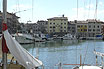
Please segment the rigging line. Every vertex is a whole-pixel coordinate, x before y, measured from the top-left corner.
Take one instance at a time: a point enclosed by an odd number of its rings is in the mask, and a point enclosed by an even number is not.
[[[97,10],[98,4],[98,0],[96,0],[96,4],[95,15],[95,23],[97,23]],[[96,32],[97,29],[95,29],[95,33],[94,40],[94,51],[95,49],[95,44],[96,46],[95,42],[96,44],[95,38],[97,33]]]
[[[77,21],[78,19],[78,0],[77,1]]]
[[[77,21],[78,19],[78,0],[77,1]],[[76,47],[76,65],[77,63],[77,45]]]
[[[0,1],[0,12],[2,8],[2,1]]]
[[[34,0],[32,0],[32,22],[33,20],[33,10],[34,4]]]
[[[19,12],[20,10],[20,0],[18,0],[17,2],[17,6]],[[20,15],[22,14],[18,13],[20,17],[22,16]],[[21,19],[20,20],[21,22]]]
[[[98,0],[96,0],[96,4],[95,13],[94,18],[97,19],[97,10],[98,4]]]
[[[83,60],[83,65],[84,65],[86,58],[88,50],[88,44],[87,43],[87,48],[85,49],[87,49],[85,53],[84,62]]]
[[[17,2],[19,1],[17,0],[14,2],[16,3],[16,7],[15,12],[17,12],[18,4]]]
[[[91,5],[90,7],[91,3],[91,0],[89,0],[89,6],[88,15],[88,19],[90,15],[90,11]]]
[[[86,9],[85,6],[85,2],[86,4],[85,0],[83,0],[84,2],[84,9],[83,13],[84,13],[83,15],[85,21],[85,9]]]

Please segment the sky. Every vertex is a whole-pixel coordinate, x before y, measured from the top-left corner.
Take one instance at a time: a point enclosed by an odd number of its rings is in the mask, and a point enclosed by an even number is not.
[[[94,19],[95,19],[95,18],[100,20],[103,21],[104,21],[104,0],[97,0],[97,12],[96,16],[97,14],[96,18],[95,16],[96,0],[13,0],[7,0],[7,11],[11,13],[16,13],[16,15],[20,17],[19,21],[24,23],[28,23],[26,22],[31,21],[32,23],[36,23],[39,20],[47,20],[48,18],[57,17],[61,17],[64,13],[65,17],[68,17],[69,22],[70,21],[77,20],[79,20]],[[0,9],[2,12],[2,1],[4,0],[0,0]],[[78,5],[77,2],[77,1],[78,1]],[[78,16],[77,14],[78,12]]]

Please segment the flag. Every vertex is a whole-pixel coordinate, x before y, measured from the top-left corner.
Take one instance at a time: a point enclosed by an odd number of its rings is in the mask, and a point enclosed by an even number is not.
[[[4,35],[2,35],[2,52],[4,53],[8,53],[9,50],[6,44],[5,37],[4,39]],[[8,30],[7,29],[7,24],[3,22],[2,25],[2,31]]]

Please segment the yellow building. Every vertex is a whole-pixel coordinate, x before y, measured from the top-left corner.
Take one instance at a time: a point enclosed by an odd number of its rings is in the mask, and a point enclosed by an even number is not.
[[[88,31],[88,25],[87,21],[77,21],[76,26],[77,36],[82,37],[87,37]]]
[[[55,17],[47,19],[48,21],[48,30],[47,28],[49,34],[50,33],[61,33],[59,32],[63,33],[62,32],[66,33],[68,30],[67,31],[68,25],[68,18],[66,17],[64,17],[64,15],[61,17]]]

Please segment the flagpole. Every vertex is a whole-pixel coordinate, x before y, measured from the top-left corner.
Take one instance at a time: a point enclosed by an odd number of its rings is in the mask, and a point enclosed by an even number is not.
[[[3,0],[3,22],[6,23],[7,23],[7,17],[6,19],[7,11],[7,0]],[[7,53],[5,52],[3,52],[3,69],[7,69]],[[3,44],[4,46],[4,42],[3,40]]]

